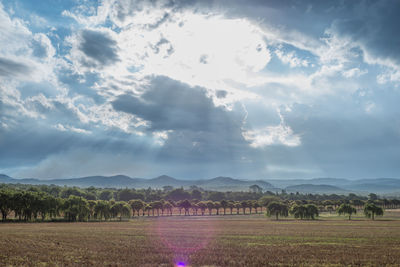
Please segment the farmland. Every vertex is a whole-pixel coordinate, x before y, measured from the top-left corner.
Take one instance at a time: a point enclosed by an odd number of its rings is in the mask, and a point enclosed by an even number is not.
[[[350,221],[333,214],[322,214],[318,220],[296,220],[290,217],[277,221],[262,215],[204,216],[142,217],[120,222],[116,221],[107,222],[47,223],[0,223],[0,266],[7,266],[57,266],[103,265],[114,266],[173,266],[181,262],[188,266],[288,266],[292,265],[309,266],[400,266],[400,211],[387,211],[384,217],[374,221],[368,220],[358,215]]]

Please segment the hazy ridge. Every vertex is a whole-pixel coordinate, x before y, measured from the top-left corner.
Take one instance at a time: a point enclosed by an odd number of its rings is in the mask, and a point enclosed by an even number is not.
[[[338,194],[359,193],[365,194],[371,192],[383,194],[399,194],[400,190],[400,179],[390,178],[362,179],[352,180],[340,178],[326,178],[298,179],[280,180],[276,179],[262,180],[245,180],[222,176],[209,179],[188,180],[178,179],[165,175],[150,179],[140,178],[132,178],[126,175],[104,176],[92,176],[76,178],[62,179],[50,179],[44,180],[33,178],[28,178],[18,179],[10,177],[4,174],[0,174],[0,183],[15,183],[39,185],[40,184],[50,185],[88,187],[92,186],[96,187],[111,188],[148,188],[148,187],[161,189],[165,186],[180,187],[188,188],[192,186],[197,186],[207,190],[226,191],[248,191],[250,185],[258,185],[265,191],[269,190],[273,192],[280,191],[283,189],[290,193],[298,192],[303,193]]]

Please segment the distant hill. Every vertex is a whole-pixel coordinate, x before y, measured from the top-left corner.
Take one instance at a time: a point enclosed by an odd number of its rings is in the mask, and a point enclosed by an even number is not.
[[[124,175],[106,176],[92,176],[79,178],[63,179],[56,179],[42,180],[33,178],[15,179],[5,175],[0,175],[0,183],[16,183],[37,185],[42,184],[50,185],[51,184],[62,186],[90,187],[91,186],[105,188],[148,188],[148,187],[161,189],[165,186],[181,187],[188,188],[191,186],[197,186],[207,190],[224,191],[248,191],[250,186],[255,184],[266,190],[273,189],[273,186],[269,183],[261,180],[253,181],[248,181],[236,179],[228,177],[218,177],[210,179],[198,180],[181,180],[165,175],[150,179],[138,178],[132,178]]]
[[[348,193],[347,190],[340,188],[335,186],[322,184],[318,185],[310,184],[301,184],[299,185],[295,185],[286,187],[285,190],[289,193],[293,192],[306,193],[314,193],[326,194],[339,193],[343,194],[344,193]]]
[[[11,181],[14,180],[10,177],[4,174],[0,174],[0,182],[2,183],[6,183],[7,181]]]
[[[296,189],[292,186],[309,185],[313,185],[318,186],[325,185],[334,187],[329,187],[321,188],[310,186],[304,187],[304,192],[313,193],[323,192],[327,193],[346,194],[352,192],[360,194],[367,194],[372,192],[379,194],[385,194],[396,193],[400,192],[400,179],[390,178],[361,179],[352,180],[340,178],[315,178],[311,179],[284,179],[280,180],[276,179],[272,180],[267,180],[276,187],[283,188],[288,188],[288,186],[291,191]]]
[[[201,187],[207,190],[211,190],[232,191],[238,191],[235,189],[239,188],[243,188],[246,192],[248,190],[249,186],[253,185],[257,185],[264,189],[265,190],[270,190],[275,189],[272,184],[269,183],[265,181],[259,180],[250,181],[234,179],[230,177],[217,177],[212,179],[192,181],[194,182],[192,183],[197,186]]]
[[[31,184],[35,185],[42,184],[53,184],[61,186],[67,185],[67,186],[90,187],[90,186],[106,188],[151,188],[161,189],[165,186],[180,187],[188,188],[192,186],[200,187],[207,190],[222,191],[248,191],[250,186],[255,184],[259,186],[264,190],[268,190],[274,192],[284,189],[288,192],[339,194],[344,194],[353,193],[362,194],[375,193],[383,195],[400,195],[400,179],[390,178],[362,179],[353,180],[338,178],[289,179],[258,180],[245,180],[222,176],[209,179],[195,180],[185,180],[163,175],[151,179],[137,178],[132,178],[124,175],[106,176],[94,176],[66,179],[58,179],[42,180],[33,178],[17,179],[8,176],[4,174],[0,174],[0,183],[12,183]]]
[[[387,193],[396,191],[400,191],[400,179],[388,178],[379,178],[377,179],[373,179],[357,180],[349,184],[349,188],[353,190],[361,191],[376,192]]]
[[[319,185],[323,184],[324,185],[330,185],[340,187],[344,187],[352,183],[352,181],[350,180],[345,179],[341,178],[313,178],[311,179],[277,179],[269,180],[267,181],[273,184],[273,185],[277,187],[284,188],[288,186],[306,184]]]

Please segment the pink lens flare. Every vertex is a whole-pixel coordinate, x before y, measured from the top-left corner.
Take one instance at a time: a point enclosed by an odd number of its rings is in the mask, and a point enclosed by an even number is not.
[[[176,262],[176,267],[185,267],[186,266],[184,262],[178,262],[177,264]]]
[[[174,218],[159,217],[155,221],[150,230],[158,237],[158,241],[161,241],[161,244],[173,252],[175,256],[175,266],[187,266],[190,255],[191,255],[205,248],[215,237],[216,229],[215,220],[197,217]]]

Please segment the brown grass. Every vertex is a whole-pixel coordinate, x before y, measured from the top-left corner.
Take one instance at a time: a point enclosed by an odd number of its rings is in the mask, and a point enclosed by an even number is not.
[[[400,266],[400,220],[382,220],[373,221],[361,220],[348,221],[340,218],[332,218],[316,221],[300,221],[291,219],[276,221],[260,216],[165,217],[153,218],[146,217],[125,222],[73,223],[12,223],[0,224],[0,266],[168,266],[172,266],[178,262],[184,262],[188,265],[197,266],[348,266]],[[392,219],[397,214],[390,214]]]

